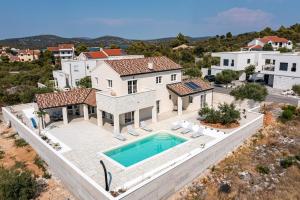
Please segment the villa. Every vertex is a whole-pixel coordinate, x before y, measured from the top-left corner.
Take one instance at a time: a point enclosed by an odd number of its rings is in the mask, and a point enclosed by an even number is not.
[[[220,64],[216,66],[211,66],[211,75],[215,75],[220,72],[227,69],[237,71],[243,71],[246,67],[251,65],[255,66],[256,75],[262,78],[266,84],[274,88],[281,89],[291,89],[294,84],[300,84],[300,72],[299,68],[300,64],[300,53],[281,53],[277,51],[237,51],[235,52],[222,52],[212,53],[212,57],[216,57],[220,59]],[[244,72],[240,74],[239,80],[244,81],[246,77]]]
[[[47,50],[51,52],[53,52],[52,53],[56,60],[73,59],[75,56],[75,48],[73,44],[59,44],[58,46],[52,47],[47,47]]]
[[[100,51],[87,52],[83,52],[77,57],[73,59],[67,59],[61,60],[61,70],[57,70],[53,71],[54,82],[57,89],[62,90],[73,88],[77,88],[79,80],[87,76],[91,76],[91,72],[96,66],[98,61],[105,60],[110,60],[136,58],[143,58],[143,55],[127,55],[120,49],[102,49],[101,47]]]
[[[262,50],[265,44],[269,44],[274,48],[272,49],[277,50],[280,48],[286,48],[291,50],[293,47],[292,41],[289,40],[285,38],[283,38],[276,36],[266,36],[262,38],[256,38],[249,42],[247,46],[242,48],[242,50],[254,51],[258,51]]]

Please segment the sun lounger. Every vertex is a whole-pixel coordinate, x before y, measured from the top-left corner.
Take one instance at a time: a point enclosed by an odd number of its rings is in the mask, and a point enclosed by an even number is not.
[[[135,136],[139,136],[140,134],[134,129],[133,129],[132,125],[128,125],[127,128],[127,132],[132,135]]]
[[[146,131],[148,132],[152,132],[153,130],[151,128],[147,127],[146,123],[143,121],[141,121],[140,124],[140,128],[141,128]]]
[[[189,122],[183,122],[182,125],[183,131],[182,129],[181,134],[186,134],[192,131],[192,129],[193,125]]]
[[[119,133],[115,134],[114,133],[114,138],[118,139],[122,141],[126,141],[127,140],[124,136]]]
[[[181,121],[175,121],[177,122],[173,122],[171,126],[171,130],[177,130],[181,128],[182,127],[182,123],[184,122]]]
[[[199,125],[194,125],[196,126],[193,126],[192,130],[193,128],[193,132],[191,136],[192,138],[196,138],[204,135],[203,132],[203,128],[198,126]]]

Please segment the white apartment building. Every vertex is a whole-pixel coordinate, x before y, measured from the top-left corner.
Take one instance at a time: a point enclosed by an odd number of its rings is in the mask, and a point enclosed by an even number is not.
[[[92,52],[83,52],[75,59],[61,60],[61,70],[57,70],[53,71],[53,75],[56,88],[62,90],[66,88],[73,88],[77,87],[79,80],[87,76],[91,76],[91,72],[96,66],[97,61],[102,60],[109,60],[129,58],[143,58],[143,55],[125,55],[121,49],[101,49],[100,51]]]
[[[254,70],[263,76],[266,83],[267,84],[274,88],[281,89],[291,89],[294,84],[300,84],[299,64],[300,60],[300,55],[296,53],[281,53],[277,51],[239,51],[237,52],[226,52],[212,53],[212,56],[220,58],[220,62],[219,66],[211,66],[211,74],[215,75],[223,70],[228,69],[236,71],[243,71],[246,67],[250,65],[254,65],[256,69]],[[240,80],[245,80],[245,73],[241,73]]]
[[[60,44],[56,47],[48,47],[47,50],[51,51],[56,60],[59,59],[61,60],[72,59],[75,57],[75,48],[73,44]]]
[[[247,50],[252,51],[262,50],[265,44],[271,44],[274,50],[278,50],[280,48],[286,48],[291,50],[293,47],[292,41],[289,40],[285,38],[283,38],[276,36],[266,36],[262,38],[256,38],[250,42],[248,43],[247,47],[242,48],[243,50]]]
[[[294,53],[288,53],[284,54],[263,54],[261,60],[259,61],[263,62],[258,65],[261,66],[260,72],[265,75],[264,76],[265,82],[270,86],[274,88],[283,89],[291,89],[293,85],[298,84],[300,84],[300,54]]]

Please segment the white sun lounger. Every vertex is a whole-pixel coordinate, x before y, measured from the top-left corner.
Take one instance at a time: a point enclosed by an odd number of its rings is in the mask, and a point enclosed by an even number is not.
[[[177,130],[181,128],[182,126],[183,121],[175,121],[177,122],[173,122],[171,126],[171,130]]]
[[[203,128],[198,126],[199,125],[195,125],[194,127],[193,125],[193,132],[191,136],[192,138],[196,138],[204,135],[203,132]]]
[[[186,134],[192,131],[192,129],[193,125],[189,122],[186,121],[182,123],[182,125],[183,131],[182,129],[181,134]]]
[[[127,140],[124,136],[119,133],[116,134],[115,133],[113,137],[122,141],[126,141]]]
[[[133,129],[132,125],[128,125],[127,128],[127,132],[132,135],[135,136],[139,136],[140,134],[134,129]]]
[[[140,128],[148,132],[152,132],[153,130],[151,128],[147,127],[146,123],[144,122],[146,121],[141,121],[140,124]]]

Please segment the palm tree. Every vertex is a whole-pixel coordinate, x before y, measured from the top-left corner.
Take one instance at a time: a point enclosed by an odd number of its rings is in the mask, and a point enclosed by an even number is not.
[[[38,116],[39,120],[39,125],[38,123],[39,131],[39,136],[41,133],[41,124],[44,129],[44,116],[48,113],[42,110],[38,110],[38,111],[33,112]]]

